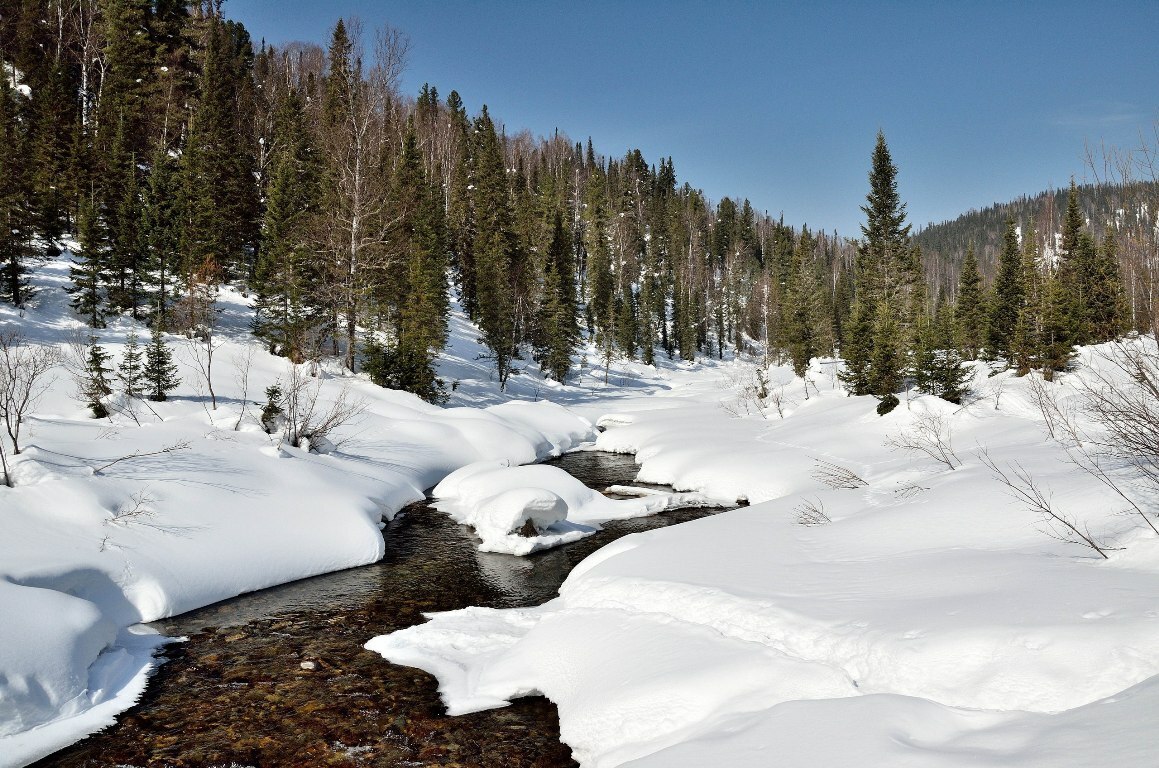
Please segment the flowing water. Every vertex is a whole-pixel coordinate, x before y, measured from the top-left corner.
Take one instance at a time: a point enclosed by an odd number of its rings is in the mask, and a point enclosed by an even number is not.
[[[472,532],[422,502],[407,507],[385,530],[386,554],[380,563],[308,579],[229,600],[155,624],[161,633],[189,638],[164,649],[166,658],[138,705],[123,714],[116,725],[39,762],[35,766],[344,766],[574,766],[568,748],[560,742],[556,707],[542,696],[519,699],[509,707],[457,717],[445,717],[434,677],[412,668],[393,665],[361,647],[371,637],[423,622],[423,612],[452,610],[468,606],[511,607],[535,606],[553,597],[571,569],[588,554],[624,535],[702,517],[718,510],[672,510],[656,516],[609,523],[596,536],[524,558],[478,552]],[[551,462],[599,491],[612,484],[632,484],[637,470],[631,456],[581,451]]]

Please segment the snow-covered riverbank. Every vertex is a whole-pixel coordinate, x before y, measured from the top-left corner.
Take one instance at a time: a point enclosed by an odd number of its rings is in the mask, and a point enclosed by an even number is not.
[[[1159,541],[1113,492],[1069,462],[1061,444],[1048,438],[1029,380],[1005,374],[975,380],[978,398],[965,408],[922,396],[879,418],[870,398],[848,398],[824,385],[806,401],[800,396],[785,418],[725,418],[709,377],[673,375],[665,397],[623,402],[602,420],[599,448],[636,453],[641,480],[753,501],[755,506],[617,541],[577,567],[554,600],[538,608],[500,611],[472,609],[437,615],[428,623],[370,641],[371,650],[437,674],[450,712],[467,712],[540,691],[559,706],[562,736],[583,766],[765,766],[774,754],[778,765],[908,765],[919,766],[1156,764],[1159,750],[1151,724],[1159,703]],[[997,467],[1023,467],[1064,515],[1116,548],[1106,561],[1090,549],[1056,540],[1037,514],[1017,504],[983,461],[982,447]],[[953,450],[944,464],[920,452],[888,449],[933,419],[941,424]],[[1052,386],[1063,412],[1071,412],[1081,371]],[[840,468],[845,489],[821,482]],[[1154,516],[1154,500],[1142,495],[1143,506]]]

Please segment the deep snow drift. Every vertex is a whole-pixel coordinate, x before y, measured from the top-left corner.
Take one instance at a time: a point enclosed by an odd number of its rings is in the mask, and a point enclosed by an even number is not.
[[[384,551],[379,524],[457,468],[484,460],[523,464],[558,455],[592,436],[591,423],[549,402],[507,402],[484,408],[437,408],[407,394],[380,389],[363,378],[323,372],[315,384],[320,404],[330,403],[343,391],[366,402],[364,412],[335,435],[336,448],[324,456],[285,446],[261,430],[257,417],[264,388],[288,377],[287,361],[267,355],[249,335],[249,303],[236,293],[222,292],[220,347],[214,352],[215,409],[192,361],[200,344],[169,336],[185,382],[166,403],[135,403],[132,410],[96,421],[73,396],[74,388],[63,368],[25,427],[24,452],[11,460],[16,488],[0,490],[0,766],[23,765],[107,724],[142,691],[160,638],[132,626],[286,581],[377,561]],[[0,326],[17,327],[33,342],[64,347],[71,333],[83,327],[66,308],[67,257],[42,269],[37,306],[20,317],[11,307],[0,307]],[[116,365],[133,322],[118,319],[97,334]],[[245,392],[239,373],[253,356]]]
[[[732,419],[740,364],[711,371],[668,373],[659,397],[620,400],[603,419],[597,447],[636,454],[641,480],[755,503],[752,507],[621,539],[578,565],[555,600],[535,609],[470,609],[433,615],[430,622],[369,641],[369,649],[436,674],[450,713],[500,706],[512,698],[540,691],[559,707],[562,735],[584,767],[750,765],[846,766],[1157,765],[1159,749],[1152,725],[1159,701],[1159,540],[1112,491],[1070,463],[1062,444],[1048,438],[1029,378],[977,375],[975,400],[963,408],[929,397],[914,397],[883,418],[876,415],[872,398],[846,398],[817,366],[807,401],[800,378],[786,385],[781,411]],[[983,446],[996,467],[1024,467],[1064,514],[1118,548],[1108,558],[1048,536],[1039,515],[1017,504],[983,461]],[[947,462],[888,446],[939,420],[951,444]],[[1047,387],[1063,413],[1072,412],[1082,371],[1103,363],[1085,349],[1080,370]],[[820,481],[835,468],[846,470],[843,489]],[[1112,474],[1129,489],[1130,475],[1111,467]],[[1156,500],[1136,493],[1150,516]]]

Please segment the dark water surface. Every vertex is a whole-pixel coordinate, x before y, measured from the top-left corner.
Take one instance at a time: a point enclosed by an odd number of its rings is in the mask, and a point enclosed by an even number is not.
[[[380,563],[303,580],[226,601],[154,624],[162,633],[190,638],[164,649],[168,660],[153,677],[140,703],[120,716],[118,724],[39,762],[35,766],[428,766],[575,766],[568,748],[560,742],[556,706],[542,697],[523,698],[509,707],[457,717],[445,717],[434,677],[415,669],[390,664],[361,646],[372,637],[423,622],[423,612],[452,610],[468,606],[520,607],[537,605],[553,597],[571,569],[587,555],[621,536],[706,516],[718,510],[690,509],[606,524],[602,532],[581,541],[524,558],[479,552],[472,532],[422,502],[409,507],[385,529],[386,555]],[[631,456],[589,452],[570,454],[552,462],[599,491],[612,484],[632,484],[637,468]]]

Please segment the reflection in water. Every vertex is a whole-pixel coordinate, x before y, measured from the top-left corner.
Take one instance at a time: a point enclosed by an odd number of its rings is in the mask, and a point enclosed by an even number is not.
[[[386,554],[381,563],[321,576],[246,595],[157,623],[160,632],[191,639],[165,649],[170,661],[159,670],[140,703],[111,728],[40,762],[37,766],[260,765],[412,766],[417,765],[537,766],[546,768],[575,765],[559,739],[555,706],[541,697],[522,698],[507,708],[452,718],[444,716],[433,678],[416,669],[391,665],[361,647],[370,637],[423,622],[423,613],[470,606],[513,607],[537,605],[552,598],[571,569],[590,553],[624,535],[713,514],[717,509],[670,510],[657,516],[608,523],[600,533],[577,542],[523,558],[479,551],[473,534],[424,502],[410,506],[385,528]],[[595,489],[633,483],[637,469],[631,456],[581,451],[552,462]]]

